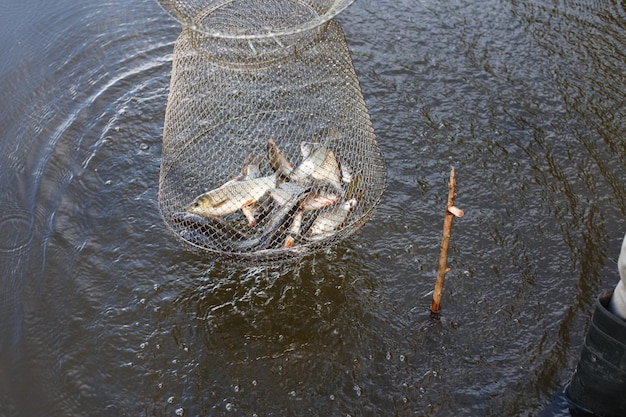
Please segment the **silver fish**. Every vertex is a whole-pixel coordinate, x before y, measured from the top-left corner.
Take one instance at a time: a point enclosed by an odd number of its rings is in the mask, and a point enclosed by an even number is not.
[[[341,174],[338,162],[333,151],[327,147],[329,139],[321,146],[315,143],[305,142],[301,143],[301,149],[304,159],[297,167],[290,172],[289,178],[295,182],[304,183],[310,178],[321,181],[325,181],[330,183],[336,188],[342,190]]]
[[[306,211],[316,210],[327,206],[336,204],[340,198],[340,193],[329,191],[322,188],[318,188],[308,193],[303,202],[301,208]],[[304,187],[292,182],[284,182],[279,184],[276,188],[270,191],[270,194],[277,204],[282,205],[284,204],[295,195],[303,191]]]
[[[322,189],[310,192],[305,199],[302,205],[303,210],[309,211],[321,209],[321,208],[336,204],[340,198],[340,194],[334,192],[330,192],[326,190]]]
[[[196,198],[186,209],[188,212],[205,216],[221,216],[233,213],[256,202],[270,190],[276,187],[278,181],[276,174],[242,181],[230,181],[217,188],[207,192]]]
[[[319,147],[319,143],[313,142],[308,142],[304,141],[300,143],[301,154],[304,159],[308,158],[314,150],[318,147]]]
[[[312,177],[322,181],[327,180],[337,188],[341,189],[341,182],[348,183],[351,181],[351,169],[348,165],[343,163],[332,150],[329,150],[325,159],[316,171],[315,169],[311,174]],[[310,142],[301,142],[300,145],[302,155],[305,159],[312,155],[315,150],[320,147],[320,143]]]
[[[365,185],[364,180],[364,175],[362,170],[359,171],[352,176],[350,183],[348,185],[343,197],[346,200],[354,199],[361,200],[363,196],[364,192]]]
[[[260,166],[263,156],[258,155],[255,157],[251,157],[253,156],[248,157],[248,160],[242,169],[241,173],[241,177],[238,179],[243,181],[258,178],[262,176],[261,173]]]
[[[341,190],[342,186],[340,168],[334,153],[332,150],[328,150],[325,158],[321,165],[311,175],[312,178],[323,181],[326,181],[333,185],[336,189]]]
[[[248,222],[249,227],[254,228],[262,217],[264,213],[264,209],[266,208],[267,204],[263,203],[265,196],[265,194],[261,199],[250,204],[242,207],[241,210]]]
[[[354,173],[352,168],[348,164],[345,160],[345,158],[339,158],[338,156],[338,160],[341,174],[341,179],[342,183],[347,184],[348,184],[352,181],[354,177]]]
[[[280,182],[277,187],[273,189],[269,192],[271,196],[276,202],[280,206],[284,205],[294,196],[304,191],[306,188],[295,183],[289,182]]]
[[[287,160],[276,144],[273,139],[270,138],[267,145],[268,157],[270,164],[273,170],[279,175],[283,177],[288,177],[294,168],[292,164]]]
[[[255,157],[249,154],[239,176],[228,180],[225,184],[244,181],[261,177],[260,164],[262,160],[262,156],[258,155]]]
[[[295,212],[293,217],[292,222],[287,232],[287,236],[285,240],[284,246],[287,248],[291,248],[295,242],[296,238],[299,234],[302,226],[302,222],[304,214],[304,210],[301,208]]]
[[[275,210],[265,227],[263,233],[260,237],[252,239],[248,242],[242,242],[241,250],[249,251],[266,249],[278,247],[281,241],[284,241],[285,237],[294,222],[298,221],[298,214],[302,211],[300,207],[310,190],[307,188],[296,194],[284,204],[280,206]]]
[[[237,181],[245,181],[260,178],[261,176],[260,164],[263,156],[258,156],[256,157],[249,157],[247,162],[242,169],[241,176],[235,179]],[[261,214],[261,208],[258,203],[258,200],[248,205],[243,206],[241,210],[248,221],[249,227],[254,228],[255,227]]]
[[[294,181],[301,182],[305,180],[311,176],[315,170],[319,169],[325,160],[329,150],[326,142],[324,145],[315,147],[315,149],[310,152],[308,156],[304,158],[302,162],[290,173],[289,178]]]
[[[259,155],[255,156],[249,155],[240,175],[226,182],[224,185],[254,179],[261,177],[260,163],[263,157]],[[242,212],[248,221],[249,226],[252,228],[256,226],[260,212],[259,206],[256,201],[240,208]]]
[[[326,211],[320,213],[314,221],[306,233],[306,237],[313,240],[318,240],[329,236],[333,232],[343,225],[348,215],[357,203],[357,199],[350,199]]]
[[[304,189],[302,193],[295,195],[284,205],[277,209],[264,228],[262,236],[251,237],[239,231],[220,218],[216,217],[205,217],[189,212],[176,213],[171,217],[174,223],[184,226],[184,230],[179,233],[181,237],[199,246],[230,252],[254,252],[278,247],[284,239],[290,228],[309,189]]]

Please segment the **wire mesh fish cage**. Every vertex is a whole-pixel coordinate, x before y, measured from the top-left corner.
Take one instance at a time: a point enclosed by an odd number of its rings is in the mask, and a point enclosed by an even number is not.
[[[175,44],[169,96],[166,110],[159,187],[159,207],[167,225],[176,236],[196,249],[234,260],[262,261],[303,256],[334,244],[357,231],[371,216],[383,193],[385,180],[385,167],[343,32],[334,17],[350,5],[353,0],[326,1],[322,0],[157,0],[164,9],[182,23],[182,31]]]

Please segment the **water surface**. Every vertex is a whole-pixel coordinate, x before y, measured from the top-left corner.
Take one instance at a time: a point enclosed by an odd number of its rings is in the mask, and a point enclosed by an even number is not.
[[[174,42],[181,28],[151,0],[46,3],[6,1],[0,14],[0,178],[2,186],[0,210],[0,414],[9,416],[64,415],[455,416],[552,415],[570,415],[562,401],[550,406],[574,370],[595,297],[617,283],[616,261],[626,222],[626,4],[615,1],[403,1],[360,0],[339,16],[388,169],[387,188],[376,214],[360,233],[332,249],[294,264],[239,269],[187,251],[164,228],[157,203],[162,130]],[[437,261],[450,166],[457,171],[457,203],[467,214],[454,223],[441,318],[432,321],[428,310]]]

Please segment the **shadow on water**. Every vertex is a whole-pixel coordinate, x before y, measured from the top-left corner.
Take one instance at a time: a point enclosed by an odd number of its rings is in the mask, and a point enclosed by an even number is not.
[[[561,390],[571,376],[597,292],[616,283],[615,264],[626,218],[626,96],[624,3],[614,2],[433,2],[360,0],[340,17],[389,170],[387,191],[373,219],[358,234],[332,250],[291,265],[236,268],[187,252],[167,231],[158,212],[157,195],[162,130],[174,42],[180,28],[152,0],[139,0],[128,3],[10,2],[0,16],[0,92],[4,98],[0,115],[0,237],[0,414],[11,416],[54,415],[362,415],[435,416],[570,415]],[[441,318],[433,322],[428,312],[450,164],[457,169],[458,204],[467,214],[455,222]]]
[[[242,415],[267,413],[278,415],[299,415],[312,407],[324,415],[354,413],[354,399],[364,394],[361,358],[378,353],[365,351],[380,343],[381,335],[375,328],[377,312],[371,310],[377,282],[366,275],[351,268],[331,266],[323,257],[305,260],[296,266],[263,267],[234,271],[217,266],[208,270],[198,269],[183,280],[173,283],[172,293],[176,294],[168,308],[163,310],[162,320],[171,325],[172,336],[184,361],[192,368],[171,402],[192,415],[212,415],[232,411]],[[364,345],[355,342],[364,339],[369,341]],[[175,364],[172,370],[180,369],[180,364]]]

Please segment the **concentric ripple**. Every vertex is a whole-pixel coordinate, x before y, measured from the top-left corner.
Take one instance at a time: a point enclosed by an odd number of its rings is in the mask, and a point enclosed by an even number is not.
[[[0,161],[3,192],[0,198],[0,242],[3,324],[0,328],[0,363],[12,372],[2,372],[3,378],[13,375],[4,387],[12,387],[7,397],[14,398],[14,408],[31,415],[50,412],[50,407],[60,399],[56,413],[77,415],[84,405],[63,401],[67,388],[63,374],[38,374],[37,369],[53,369],[70,362],[65,358],[84,354],[87,344],[75,344],[40,319],[41,310],[52,321],[71,323],[79,310],[104,305],[92,277],[81,275],[82,253],[90,252],[97,229],[124,208],[123,204],[107,199],[123,190],[136,192],[131,186],[140,182],[140,193],[155,190],[145,198],[155,201],[160,151],[160,133],[167,94],[172,49],[177,30],[175,24],[166,19],[157,5],[136,4],[105,7],[95,4],[74,4],[45,5],[16,24],[13,36],[24,48],[12,55],[17,59],[12,70],[2,75],[3,100],[10,104],[0,117],[0,126],[4,127]],[[68,292],[81,293],[72,301],[63,299]],[[110,232],[118,236],[124,232],[108,224]],[[116,252],[116,247],[100,248],[99,253]],[[33,405],[26,397],[41,398],[39,404]],[[156,205],[150,221],[157,217]],[[123,170],[125,178],[116,176]],[[9,357],[14,363],[4,364]],[[133,199],[132,192],[124,196]],[[34,378],[41,383],[29,383]]]

